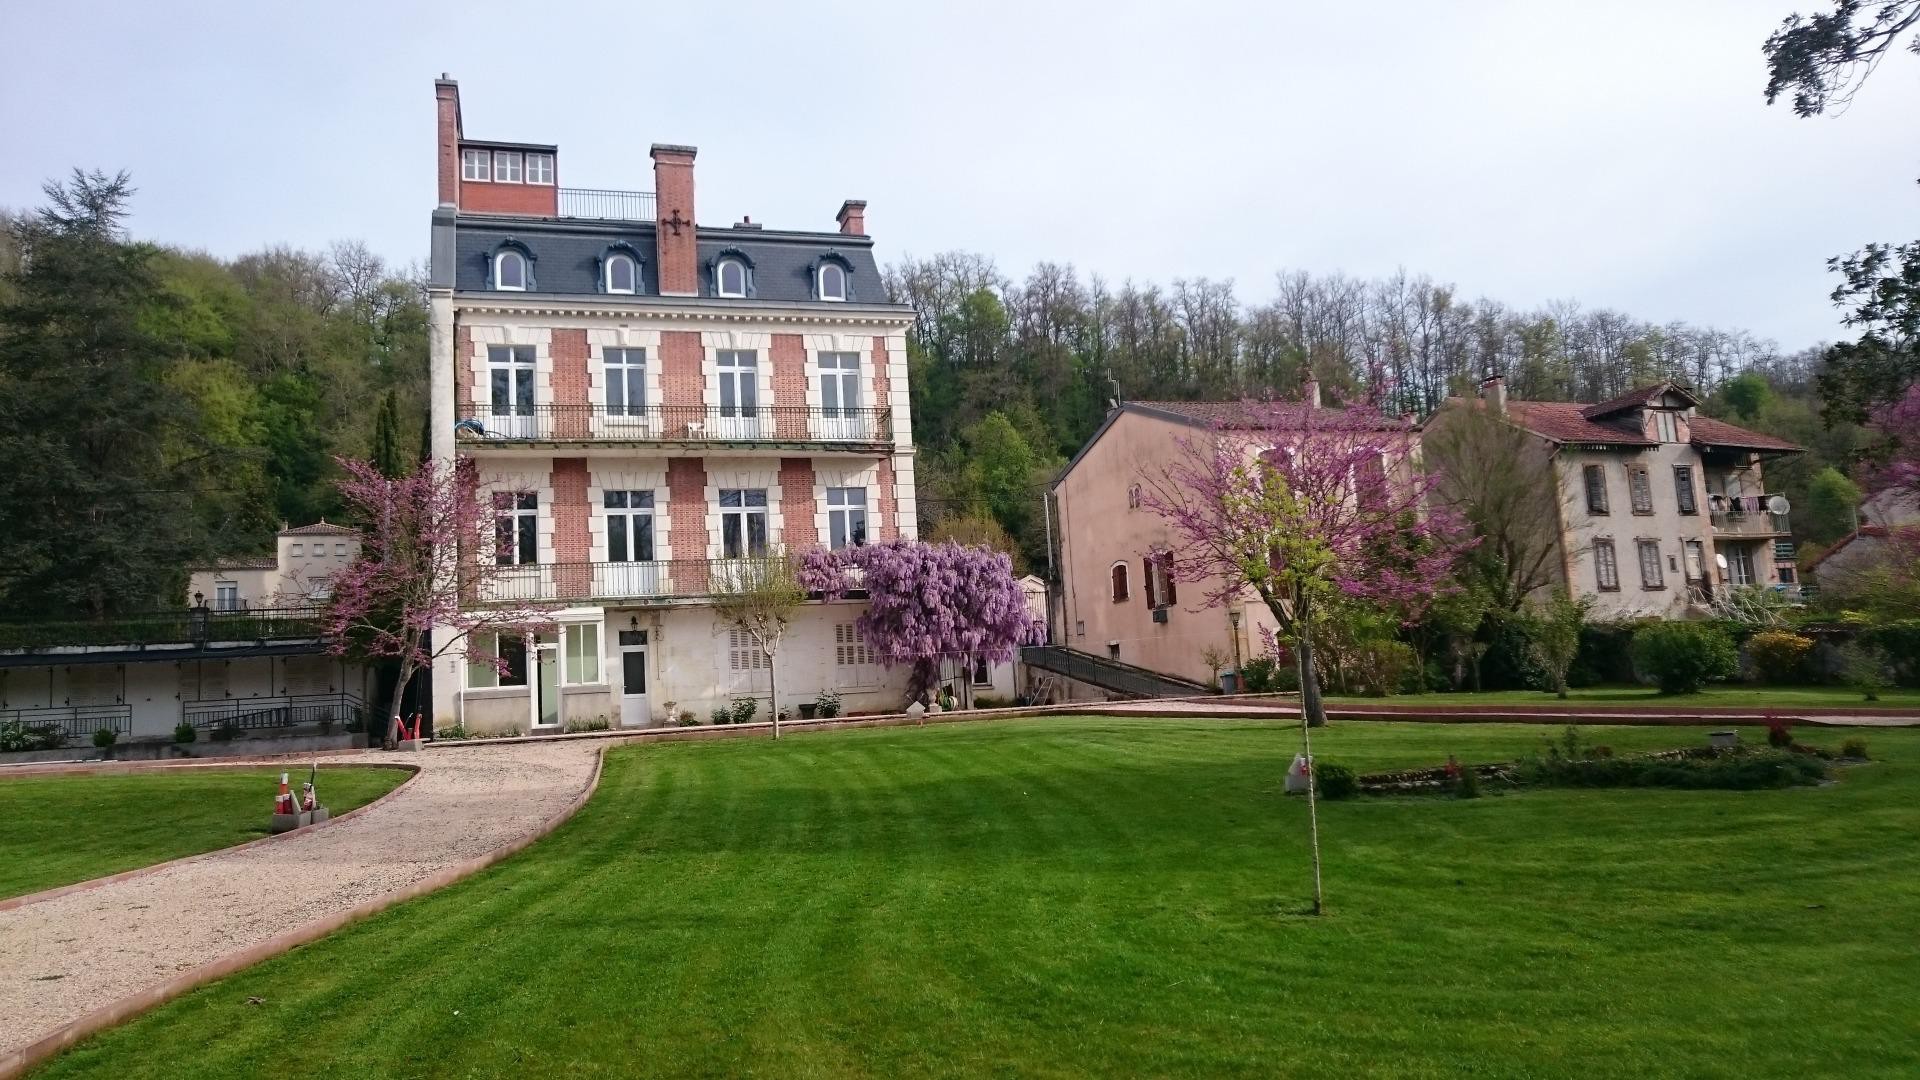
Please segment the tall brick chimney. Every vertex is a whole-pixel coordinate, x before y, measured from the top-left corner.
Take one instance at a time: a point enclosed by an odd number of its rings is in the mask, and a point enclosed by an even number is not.
[[[1309,409],[1318,409],[1322,407],[1322,401],[1319,381],[1310,374],[1304,382],[1303,387],[1302,400]]]
[[[657,255],[660,294],[666,296],[693,296],[699,294],[699,282],[695,214],[693,165],[697,150],[692,146],[653,144],[650,152],[655,164],[655,184]]]
[[[861,236],[866,235],[864,224],[864,211],[867,204],[865,200],[850,200],[845,201],[837,215],[839,230],[842,234]]]
[[[1494,374],[1485,379],[1480,386],[1480,395],[1487,403],[1489,411],[1496,415],[1505,415],[1507,399],[1504,377]]]
[[[458,83],[443,73],[435,82],[437,117],[437,151],[438,201],[441,206],[458,206],[460,174],[459,143],[462,136],[462,127]]]

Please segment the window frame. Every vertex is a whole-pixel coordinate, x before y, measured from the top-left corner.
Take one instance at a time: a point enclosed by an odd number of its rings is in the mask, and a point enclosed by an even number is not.
[[[1643,591],[1657,591],[1666,589],[1664,578],[1665,568],[1658,539],[1643,538],[1635,540],[1637,561],[1639,565]]]
[[[1676,415],[1670,410],[1661,409],[1654,412],[1655,437],[1660,443],[1667,444],[1678,442],[1678,424]]]
[[[605,561],[619,564],[658,562],[655,532],[656,502],[655,492],[650,489],[609,489],[602,492],[602,509],[604,532],[603,542]],[[616,519],[619,523],[620,551],[615,548]]]
[[[1643,465],[1629,464],[1627,468],[1631,513],[1635,516],[1651,516],[1654,512],[1650,473],[1647,467]]]
[[[492,163],[491,152],[485,148],[462,148],[461,176],[462,182],[492,182]]]
[[[495,566],[525,566],[538,564],[538,535],[539,493],[535,491],[495,491],[493,495],[495,526]]]
[[[718,259],[715,264],[713,285],[716,297],[724,298],[747,298],[750,288],[749,268],[745,260],[732,256]],[[725,285],[726,272],[729,267],[737,269],[739,273],[740,286],[738,291],[728,291]]]
[[[546,152],[526,152],[523,157],[523,167],[524,183],[539,186],[552,186],[556,183],[554,155]],[[537,161],[543,167],[544,179],[534,179],[534,166]]]
[[[511,247],[507,247],[495,252],[493,266],[493,286],[496,291],[529,291],[531,274],[531,262],[526,254]],[[515,260],[519,268],[519,284],[506,284],[503,269],[509,258]]]
[[[480,633],[473,636],[472,645],[477,646],[489,641],[492,648],[481,650],[490,652],[509,662],[510,671],[503,676],[491,663],[467,661],[465,683],[467,689],[517,689],[528,687],[527,639],[520,636],[496,633]],[[512,670],[512,659],[516,655],[519,659],[518,674]],[[518,648],[509,650],[504,644],[509,641],[518,643]]]
[[[845,548],[865,546],[869,533],[867,489],[864,485],[825,488],[825,502],[828,521],[829,550],[841,550]]]
[[[757,558],[767,556],[770,543],[770,502],[767,489],[730,488],[718,490],[721,556],[726,559]],[[757,518],[760,534],[756,546],[753,527]],[[734,504],[728,504],[730,495]]]
[[[1606,469],[1604,464],[1588,463],[1583,466],[1583,481],[1588,514],[1592,516],[1610,516],[1610,503],[1607,487]]]
[[[1691,464],[1673,464],[1673,472],[1678,512],[1686,516],[1697,516],[1699,500],[1693,481],[1693,469]]]
[[[821,263],[816,271],[815,288],[817,299],[827,302],[846,302],[849,294],[849,275],[847,269],[836,261],[826,260]],[[827,274],[830,269],[838,275],[839,286],[838,295],[830,295],[826,289]]]
[[[816,353],[815,365],[819,383],[822,417],[828,419],[850,418],[858,415],[864,400],[861,390],[861,365],[859,352],[836,352]]]
[[[561,662],[560,685],[595,685],[602,682],[603,667],[600,643],[600,624],[595,622],[561,624]],[[584,642],[590,638],[590,647]],[[586,671],[589,664],[592,671]]]
[[[984,654],[976,654],[970,658],[970,685],[975,688],[989,688],[994,685],[992,664]]]
[[[1123,603],[1130,600],[1130,585],[1129,564],[1124,560],[1116,560],[1110,568],[1110,595],[1113,603]]]
[[[1735,587],[1752,587],[1761,584],[1760,564],[1753,558],[1752,546],[1746,544],[1730,544],[1726,552],[1728,564],[1727,579],[1728,584]]]
[[[498,417],[514,416],[529,417],[534,414],[537,401],[537,349],[530,345],[488,345],[487,350],[487,415]],[[500,400],[503,376],[506,401]]]
[[[495,150],[493,154],[493,183],[523,184],[524,168],[524,155],[521,151]]]
[[[1596,538],[1593,543],[1596,589],[1601,592],[1620,592],[1616,545],[1612,538]]]
[[[605,259],[602,269],[602,289],[607,295],[637,295],[639,280],[638,262],[633,256],[623,252],[615,252]],[[628,270],[628,285],[624,288],[615,287],[613,278],[614,270],[617,264],[625,264]]]
[[[646,415],[648,400],[646,348],[607,346],[602,349],[602,370],[605,394],[603,404],[609,416],[629,417]]]

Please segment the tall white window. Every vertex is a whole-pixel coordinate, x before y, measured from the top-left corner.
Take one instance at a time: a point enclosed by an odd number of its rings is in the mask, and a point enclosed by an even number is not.
[[[462,179],[468,181],[487,181],[491,179],[491,157],[488,150],[469,148],[462,151]]]
[[[839,550],[847,547],[864,545],[867,537],[866,504],[866,490],[862,487],[828,488],[826,492],[827,511],[831,550]]]
[[[744,263],[737,259],[721,259],[715,267],[716,293],[723,297],[745,297],[747,293],[747,269]]]
[[[727,633],[727,643],[729,678],[729,692],[737,694],[746,693],[760,688],[770,681],[768,658],[750,633],[731,628]]]
[[[1602,591],[1617,591],[1619,587],[1617,557],[1614,542],[1610,539],[1595,540],[1593,549],[1597,588]]]
[[[525,256],[519,252],[511,250],[503,250],[495,255],[494,285],[496,289],[508,291],[524,291],[527,287],[527,262]]]
[[[606,348],[603,355],[606,384],[606,404],[609,416],[644,416],[646,401],[645,349],[635,348]]]
[[[655,559],[653,523],[654,494],[651,490],[633,491],[605,491],[603,498],[606,515],[607,559],[612,562],[649,562]]]
[[[1726,552],[1728,563],[1728,579],[1731,584],[1737,586],[1752,586],[1756,580],[1756,574],[1751,547],[1747,545],[1731,545]]]
[[[531,492],[496,492],[493,496],[495,515],[496,563],[500,565],[522,565],[536,563],[537,556],[538,494]]]
[[[488,359],[490,407],[494,427],[501,435],[527,437],[533,434],[536,357],[534,346],[488,346]]]
[[[818,272],[818,293],[820,299],[828,301],[845,301],[847,294],[847,277],[844,268],[833,262],[822,262]]]
[[[569,624],[563,626],[565,666],[565,682],[569,684],[583,684],[598,683],[600,676],[599,625],[592,623],[582,624]]]
[[[836,623],[835,628],[835,656],[836,674],[839,685],[848,686],[870,685],[877,681],[875,677],[875,661],[872,652],[859,635],[855,623]]]
[[[716,355],[716,362],[719,398],[719,436],[723,438],[746,439],[758,437],[757,381],[758,377],[757,352],[750,350],[719,350]]]
[[[522,156],[520,152],[495,151],[493,155],[494,182],[505,183],[520,183],[522,179]]]
[[[526,174],[526,182],[530,184],[549,185],[554,184],[554,156],[546,153],[530,153],[525,156]]]
[[[238,610],[240,608],[237,583],[229,582],[217,582],[215,586],[215,610],[228,611]]]
[[[637,268],[635,261],[632,257],[624,254],[614,254],[607,259],[605,267],[605,289],[608,293],[621,294],[632,294],[636,292]]]
[[[723,557],[730,558],[766,555],[768,541],[768,498],[765,489],[722,489],[719,493]]]
[[[858,353],[821,353],[819,359],[823,415],[830,418],[854,415],[861,405],[860,380],[860,358]]]

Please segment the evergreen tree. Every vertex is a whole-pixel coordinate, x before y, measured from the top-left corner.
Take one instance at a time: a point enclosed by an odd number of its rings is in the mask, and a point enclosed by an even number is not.
[[[398,445],[398,411],[396,394],[390,389],[382,400],[376,419],[373,441],[372,465],[383,475],[393,480],[405,475],[406,466]]]
[[[126,241],[122,225],[133,190],[127,174],[75,171],[67,183],[44,185],[49,205],[16,224],[14,239],[25,259],[8,277],[5,302],[0,305],[0,462],[0,502],[7,518],[0,530],[0,608],[17,615],[103,615],[180,601],[185,566],[209,553],[206,533],[195,518],[195,490],[213,462],[189,398],[163,378],[166,350],[142,317],[166,303],[152,266],[155,248]]]

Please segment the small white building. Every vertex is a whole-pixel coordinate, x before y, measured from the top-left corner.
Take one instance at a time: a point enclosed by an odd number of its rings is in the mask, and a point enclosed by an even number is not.
[[[361,545],[356,530],[321,520],[314,524],[282,529],[277,535],[275,556],[225,560],[192,569],[189,592],[196,606],[203,603],[214,611],[233,611],[264,606],[284,606],[324,602],[330,595],[330,578],[357,558]]]

